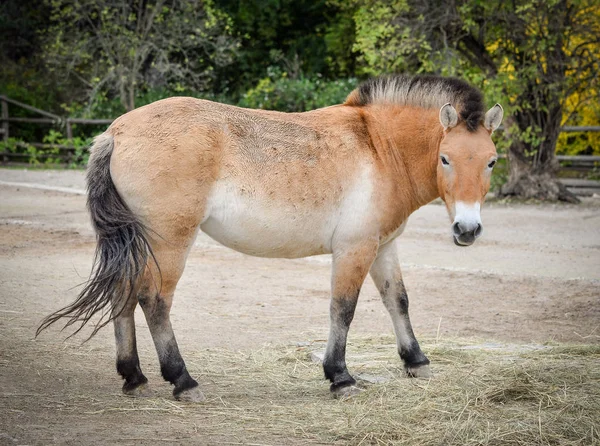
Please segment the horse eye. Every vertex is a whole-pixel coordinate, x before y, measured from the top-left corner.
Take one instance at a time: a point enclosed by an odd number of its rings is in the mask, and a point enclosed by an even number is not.
[[[488,165],[488,169],[489,167],[490,169],[494,167],[496,163],[496,160],[492,160]]]
[[[440,156],[441,161],[443,165],[449,165],[449,163],[447,159],[443,156]]]

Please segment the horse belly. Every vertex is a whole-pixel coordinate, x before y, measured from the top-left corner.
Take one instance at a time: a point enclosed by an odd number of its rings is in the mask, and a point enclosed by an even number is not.
[[[287,203],[281,203],[244,193],[235,187],[220,184],[214,189],[209,198],[206,217],[200,226],[202,231],[218,242],[232,249],[250,255],[261,257],[286,258],[296,258],[331,253],[331,241],[335,225],[332,217],[334,213],[325,209],[302,209]]]

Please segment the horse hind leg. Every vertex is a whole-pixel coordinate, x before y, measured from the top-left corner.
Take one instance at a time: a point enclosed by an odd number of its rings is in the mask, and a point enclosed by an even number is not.
[[[197,402],[202,401],[204,397],[198,386],[197,382],[190,376],[180,352],[173,330],[170,319],[170,313],[176,286],[183,272],[189,248],[195,238],[195,230],[193,234],[189,234],[184,243],[170,243],[164,240],[152,243],[155,262],[150,259],[138,295],[138,299],[146,318],[159,359],[162,376],[169,382],[174,385],[173,395],[178,400]],[[156,266],[159,265],[160,271]]]
[[[130,298],[121,309],[115,303],[113,308],[120,313],[113,320],[114,329],[116,344],[116,354],[117,358],[116,363],[117,371],[125,381],[122,389],[124,394],[136,396],[144,396],[148,394],[147,379],[142,372],[137,351],[135,329],[134,312],[138,301],[134,298]]]

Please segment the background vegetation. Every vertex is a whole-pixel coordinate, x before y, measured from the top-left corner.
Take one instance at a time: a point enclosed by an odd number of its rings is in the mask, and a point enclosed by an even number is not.
[[[243,106],[288,111],[302,111],[342,102],[359,81],[370,76],[395,72],[434,73],[461,77],[483,89],[489,106],[498,101],[506,107],[505,138],[498,138],[499,148],[508,152],[511,169],[505,194],[540,196],[540,190],[552,189],[557,164],[554,153],[600,155],[600,133],[560,134],[560,125],[598,125],[600,121],[600,7],[595,0],[523,0],[507,1],[451,0],[5,0],[0,6],[0,93],[63,116],[91,118],[113,118],[138,106],[172,95],[190,95]],[[40,141],[53,135],[35,126],[11,124],[11,137]],[[74,128],[74,135],[85,140],[102,128]],[[563,198],[560,189],[553,195],[540,198]],[[11,108],[11,116],[21,112]]]

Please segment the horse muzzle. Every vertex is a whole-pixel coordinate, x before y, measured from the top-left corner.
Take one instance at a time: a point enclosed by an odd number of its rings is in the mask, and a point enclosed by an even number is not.
[[[452,226],[452,230],[454,241],[457,246],[471,246],[477,238],[482,235],[483,229],[480,216],[480,207],[479,203],[468,205],[458,202],[456,206],[456,215]]]
[[[476,228],[469,230],[463,230],[463,227],[458,223],[453,224],[453,235],[454,243],[458,246],[469,246],[473,244],[476,239],[480,236],[483,230],[481,224],[477,224]]]

